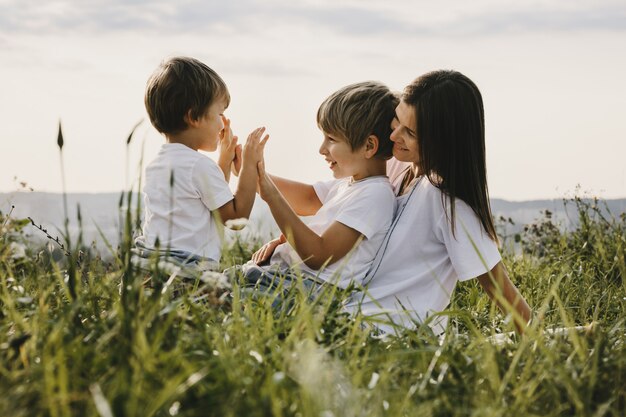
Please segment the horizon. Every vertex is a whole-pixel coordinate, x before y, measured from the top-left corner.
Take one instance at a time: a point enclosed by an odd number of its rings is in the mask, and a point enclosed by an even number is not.
[[[274,174],[306,182],[333,178],[317,149],[322,138],[314,121],[318,105],[331,93],[344,85],[365,80],[380,80],[397,92],[423,72],[441,68],[458,69],[478,84],[485,104],[488,183],[491,197],[511,201],[560,199],[579,191],[605,199],[626,198],[626,126],[621,121],[626,102],[626,55],[617,53],[626,42],[626,5],[619,1],[536,1],[528,4],[482,0],[468,4],[458,0],[447,5],[406,1],[389,4],[380,0],[332,2],[272,0],[268,2],[241,0],[227,4],[190,1],[182,5],[159,1],[127,4],[122,0],[84,2],[63,0],[42,4],[29,1],[6,0],[0,3],[0,92],[0,112],[5,116],[0,131],[3,141],[3,162],[0,172],[0,192],[14,192],[24,182],[38,192],[61,192],[63,188],[58,148],[56,142],[59,120],[64,134],[63,156],[67,192],[116,192],[137,184],[142,147],[146,165],[164,141],[149,124],[143,104],[145,81],[163,58],[175,55],[193,55],[218,72],[227,83],[232,99],[227,114],[241,143],[255,126],[266,126],[271,137],[266,148],[267,168]],[[125,140],[138,120],[143,121],[128,149]]]
[[[548,201],[552,202],[557,201],[564,200],[568,201],[576,197],[578,197],[584,200],[592,200],[596,198],[600,201],[613,202],[626,202],[626,197],[606,198],[600,197],[596,195],[572,194],[572,195],[550,198],[541,198],[521,200],[515,200],[498,197],[489,196],[489,200],[499,200],[508,203],[519,204]],[[9,196],[28,194],[45,194],[63,196],[63,191],[46,191],[23,189],[17,189],[12,191],[0,191],[0,196]],[[122,192],[126,193],[130,190],[112,190],[110,191],[78,191],[66,192],[67,196],[87,195],[90,196],[108,194],[120,196]],[[266,204],[262,199],[257,195],[258,202]],[[0,211],[2,205],[7,202],[0,201]],[[131,191],[136,194],[136,189]]]
[[[95,242],[100,249],[108,249],[107,243],[111,244],[119,239],[120,225],[126,211],[126,200],[120,208],[120,195],[116,193],[68,193],[66,201],[60,193],[18,191],[10,193],[0,193],[0,213],[11,215],[15,219],[29,219],[37,225],[60,234],[66,217],[70,231],[76,238],[80,232],[86,242]],[[513,201],[491,198],[492,214],[495,222],[500,225],[500,233],[505,236],[522,231],[526,225],[536,224],[545,220],[548,211],[552,222],[565,230],[575,226],[578,222],[577,205],[570,200],[537,200]],[[257,196],[247,227],[241,232],[227,231],[227,241],[236,238],[253,241],[257,239],[265,241],[277,236],[280,232],[267,204]],[[622,213],[626,213],[626,199],[602,200],[598,205],[602,213],[617,219]],[[45,235],[28,225],[26,236],[30,239],[45,241]],[[135,209],[138,200],[135,194],[131,206],[131,211]],[[68,202],[66,215],[64,201]],[[78,219],[79,206],[82,220]]]

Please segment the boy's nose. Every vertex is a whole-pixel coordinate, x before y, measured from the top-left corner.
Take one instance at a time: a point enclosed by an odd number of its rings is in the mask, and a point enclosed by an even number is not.
[[[322,155],[328,154],[327,153],[327,151],[324,145],[325,144],[322,144],[319,149],[318,152]]]

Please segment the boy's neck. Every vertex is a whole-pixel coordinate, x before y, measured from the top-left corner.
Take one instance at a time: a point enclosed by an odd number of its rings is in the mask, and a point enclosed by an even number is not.
[[[183,131],[175,134],[165,134],[167,144],[168,143],[176,143],[181,144],[190,148],[198,152],[199,146],[199,142],[190,131],[190,128]]]
[[[373,159],[368,161],[364,168],[364,170],[356,175],[352,175],[352,180],[355,181],[363,180],[363,179],[376,176],[386,176],[386,169],[387,161],[385,160]]]

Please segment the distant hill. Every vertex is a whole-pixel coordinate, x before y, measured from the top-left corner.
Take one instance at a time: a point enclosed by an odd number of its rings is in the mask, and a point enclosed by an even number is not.
[[[71,235],[78,235],[77,209],[80,204],[83,236],[85,244],[95,242],[97,247],[101,249],[106,248],[102,235],[113,247],[117,244],[121,235],[121,228],[126,210],[126,196],[120,204],[121,193],[73,193],[67,195],[68,214]],[[0,212],[7,215],[13,206],[12,218],[24,218],[31,217],[34,221],[47,229],[50,234],[60,237],[65,219],[62,194],[56,193],[30,192],[15,192],[13,193],[0,193]],[[238,236],[243,239],[247,239],[251,236],[267,239],[271,236],[275,236],[278,229],[270,214],[269,207],[258,197],[253,209],[249,226],[239,232],[227,231],[227,237],[232,239]],[[43,233],[29,226],[27,234],[35,240],[45,240]],[[136,207],[136,195],[134,195],[132,205]]]
[[[505,218],[511,218],[515,224],[514,230],[520,230],[523,226],[534,222],[544,217],[543,213],[547,210],[552,213],[552,219],[564,228],[571,228],[576,226],[578,222],[578,216],[575,204],[569,200],[566,205],[564,199],[540,200],[534,200],[518,202],[513,202],[500,199],[491,199],[492,214],[496,220],[501,216]],[[618,216],[622,213],[626,212],[626,199],[610,199],[598,201],[599,209],[606,215]],[[592,203],[591,199],[582,199],[587,203]]]
[[[120,223],[125,211],[125,200],[120,208],[120,193],[73,193],[67,195],[71,231],[73,235],[78,232],[77,215],[77,207],[80,203],[84,239],[86,243],[94,241],[100,249],[105,248],[98,226],[110,244],[116,245],[120,235]],[[64,222],[63,195],[56,193],[28,192],[16,192],[12,193],[0,193],[0,212],[6,215],[14,205],[12,216],[16,218],[31,217],[35,222],[44,226],[54,235],[59,235]],[[526,224],[532,223],[543,216],[541,212],[548,210],[553,213],[551,217],[565,228],[572,228],[578,220],[573,203],[565,207],[562,199],[513,202],[500,199],[491,199],[492,213],[496,219],[500,217],[511,218],[516,225],[507,225],[507,230],[511,232],[519,230]],[[229,237],[234,238],[238,233],[241,238],[246,239],[252,236],[265,240],[276,235],[278,229],[270,214],[269,209],[265,203],[257,197],[249,226],[241,232],[229,232]],[[626,212],[626,199],[601,200],[614,216]],[[28,233],[33,239],[44,240],[44,235],[30,226]]]

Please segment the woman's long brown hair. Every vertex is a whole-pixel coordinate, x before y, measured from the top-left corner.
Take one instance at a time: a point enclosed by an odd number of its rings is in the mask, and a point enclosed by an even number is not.
[[[459,72],[446,70],[439,70],[422,75],[405,88],[402,99],[405,103],[414,107],[416,112],[419,157],[418,168],[420,174],[426,175],[430,182],[443,191],[444,207],[447,206],[445,195],[450,199],[450,222],[454,235],[455,215],[455,199],[459,198],[471,207],[480,220],[486,232],[493,240],[498,241],[492,218],[488,193],[486,170],[484,112],[482,97],[476,85],[468,78]]]

